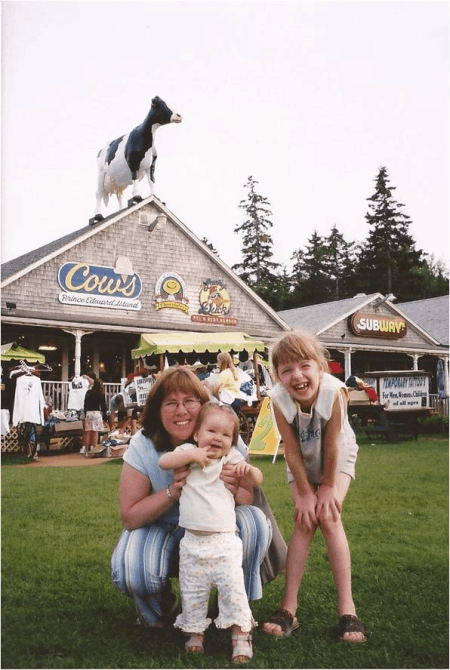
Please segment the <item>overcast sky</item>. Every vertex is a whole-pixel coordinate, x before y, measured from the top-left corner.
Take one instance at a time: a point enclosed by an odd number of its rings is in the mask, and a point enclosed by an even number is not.
[[[260,1],[66,2],[23,2],[3,1],[2,101],[3,128],[2,217],[2,261],[7,261],[85,226],[94,213],[97,174],[96,157],[102,146],[142,123],[156,94],[184,117],[182,123],[159,128],[156,134],[157,158],[155,195],[200,238],[206,236],[229,266],[241,261],[242,238],[232,231],[245,220],[238,203],[248,194],[244,186],[250,174],[259,182],[258,190],[272,205],[274,260],[291,268],[291,253],[304,246],[314,231],[327,236],[334,224],[349,242],[363,240],[369,232],[365,217],[380,166],[386,166],[397,198],[413,221],[410,230],[418,246],[448,264],[449,186],[449,6],[447,1],[316,2]],[[119,208],[114,196],[105,214]],[[141,181],[141,195],[148,196],[148,183]]]

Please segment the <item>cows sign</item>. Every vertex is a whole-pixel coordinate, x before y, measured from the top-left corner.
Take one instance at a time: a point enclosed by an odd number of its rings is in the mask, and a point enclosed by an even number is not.
[[[142,305],[138,298],[142,290],[142,283],[138,274],[134,272],[131,261],[125,257],[119,257],[114,268],[81,261],[67,262],[60,267],[58,273],[58,283],[63,290],[59,295],[59,301],[64,304],[105,308],[133,310],[140,310]]]

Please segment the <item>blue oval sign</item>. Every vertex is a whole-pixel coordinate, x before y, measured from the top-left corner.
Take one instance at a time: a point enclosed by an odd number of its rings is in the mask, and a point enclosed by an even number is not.
[[[58,282],[63,290],[72,293],[132,299],[136,299],[142,291],[142,283],[139,275],[132,270],[131,262],[120,265],[118,261],[115,268],[94,265],[84,262],[68,262],[61,266],[58,272]]]

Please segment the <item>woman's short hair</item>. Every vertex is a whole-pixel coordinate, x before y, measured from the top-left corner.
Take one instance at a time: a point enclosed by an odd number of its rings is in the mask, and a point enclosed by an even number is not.
[[[162,373],[150,390],[144,408],[141,419],[142,431],[143,435],[151,438],[157,451],[168,451],[173,450],[173,446],[171,442],[170,437],[163,425],[161,418],[161,406],[166,397],[173,392],[182,392],[199,399],[202,404],[206,403],[209,399],[209,394],[196,375],[191,372],[187,367],[177,367],[175,368],[170,368]]]
[[[194,432],[198,430],[207,414],[214,411],[221,411],[229,415],[230,419],[233,423],[233,429],[232,444],[237,445],[239,434],[239,421],[238,417],[231,406],[213,400],[203,404],[197,418],[197,420]]]
[[[293,361],[306,360],[314,360],[318,365],[320,370],[328,373],[329,369],[328,361],[329,359],[329,353],[315,337],[308,333],[300,331],[292,331],[285,334],[278,339],[272,347],[270,353],[270,361],[273,374],[275,379],[279,380],[278,369],[280,365]]]

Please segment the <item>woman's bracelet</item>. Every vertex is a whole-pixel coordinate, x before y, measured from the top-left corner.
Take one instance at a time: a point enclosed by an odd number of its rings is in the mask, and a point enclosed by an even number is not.
[[[175,498],[174,498],[170,492],[170,489],[168,485],[165,492],[168,498],[173,502],[177,502]]]

